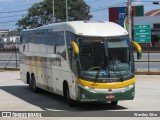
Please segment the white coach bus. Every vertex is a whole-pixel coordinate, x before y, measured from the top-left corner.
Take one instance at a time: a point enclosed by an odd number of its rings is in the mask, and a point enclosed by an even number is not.
[[[132,48],[132,43],[129,39],[128,32],[123,28],[115,23],[109,22],[76,21],[71,21],[73,22],[56,23],[44,26],[29,30],[22,31],[21,35],[20,56],[20,74],[21,80],[28,84],[31,90],[35,92],[40,88],[54,93],[65,97],[69,105],[72,106],[75,101],[82,102],[99,102],[103,103],[112,102],[110,103],[116,106],[119,100],[131,100],[134,98],[135,90],[134,63],[133,53]],[[141,50],[137,44],[138,43],[132,42],[138,48],[138,52],[141,53]]]

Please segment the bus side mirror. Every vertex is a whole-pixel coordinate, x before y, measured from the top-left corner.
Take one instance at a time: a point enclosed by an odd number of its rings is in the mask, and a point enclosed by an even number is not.
[[[73,51],[75,56],[75,60],[79,60],[79,48],[76,42],[72,41],[71,42],[73,49]]]
[[[136,47],[137,53],[137,59],[141,59],[142,57],[142,50],[141,46],[137,43],[133,41],[130,42]]]

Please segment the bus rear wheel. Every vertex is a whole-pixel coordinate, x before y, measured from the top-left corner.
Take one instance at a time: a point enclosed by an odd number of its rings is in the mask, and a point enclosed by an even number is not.
[[[30,89],[35,93],[38,93],[39,92],[39,88],[37,88],[36,83],[36,82],[35,78],[34,73],[31,77],[29,84]]]
[[[30,76],[27,74],[27,79],[29,86],[29,87],[31,91],[33,89],[32,85],[33,86],[32,80]]]
[[[36,80],[34,74],[32,77],[32,90],[34,93],[38,93],[39,92],[39,88],[37,88],[36,84]]]

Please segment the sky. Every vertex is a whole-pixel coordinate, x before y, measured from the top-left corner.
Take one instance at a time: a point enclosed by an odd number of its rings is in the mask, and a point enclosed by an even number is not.
[[[27,12],[26,10],[32,6],[33,4],[44,0],[0,0],[0,29],[15,29],[19,27],[15,25],[17,21],[23,17]],[[89,14],[93,15],[92,21],[93,20],[104,21],[108,21],[108,8],[111,7],[117,7],[126,6],[126,4],[127,0],[83,0],[92,8],[90,9],[91,13]],[[158,9],[160,9],[160,5],[153,5],[151,1],[159,1],[160,3],[160,0],[132,0],[132,5],[144,5],[144,11],[145,13],[151,10]],[[21,12],[16,12],[19,11]]]

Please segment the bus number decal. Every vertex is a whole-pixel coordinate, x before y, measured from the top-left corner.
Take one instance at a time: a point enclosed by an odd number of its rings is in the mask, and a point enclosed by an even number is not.
[[[92,84],[90,85],[92,86],[97,86],[99,85],[94,83]]]

